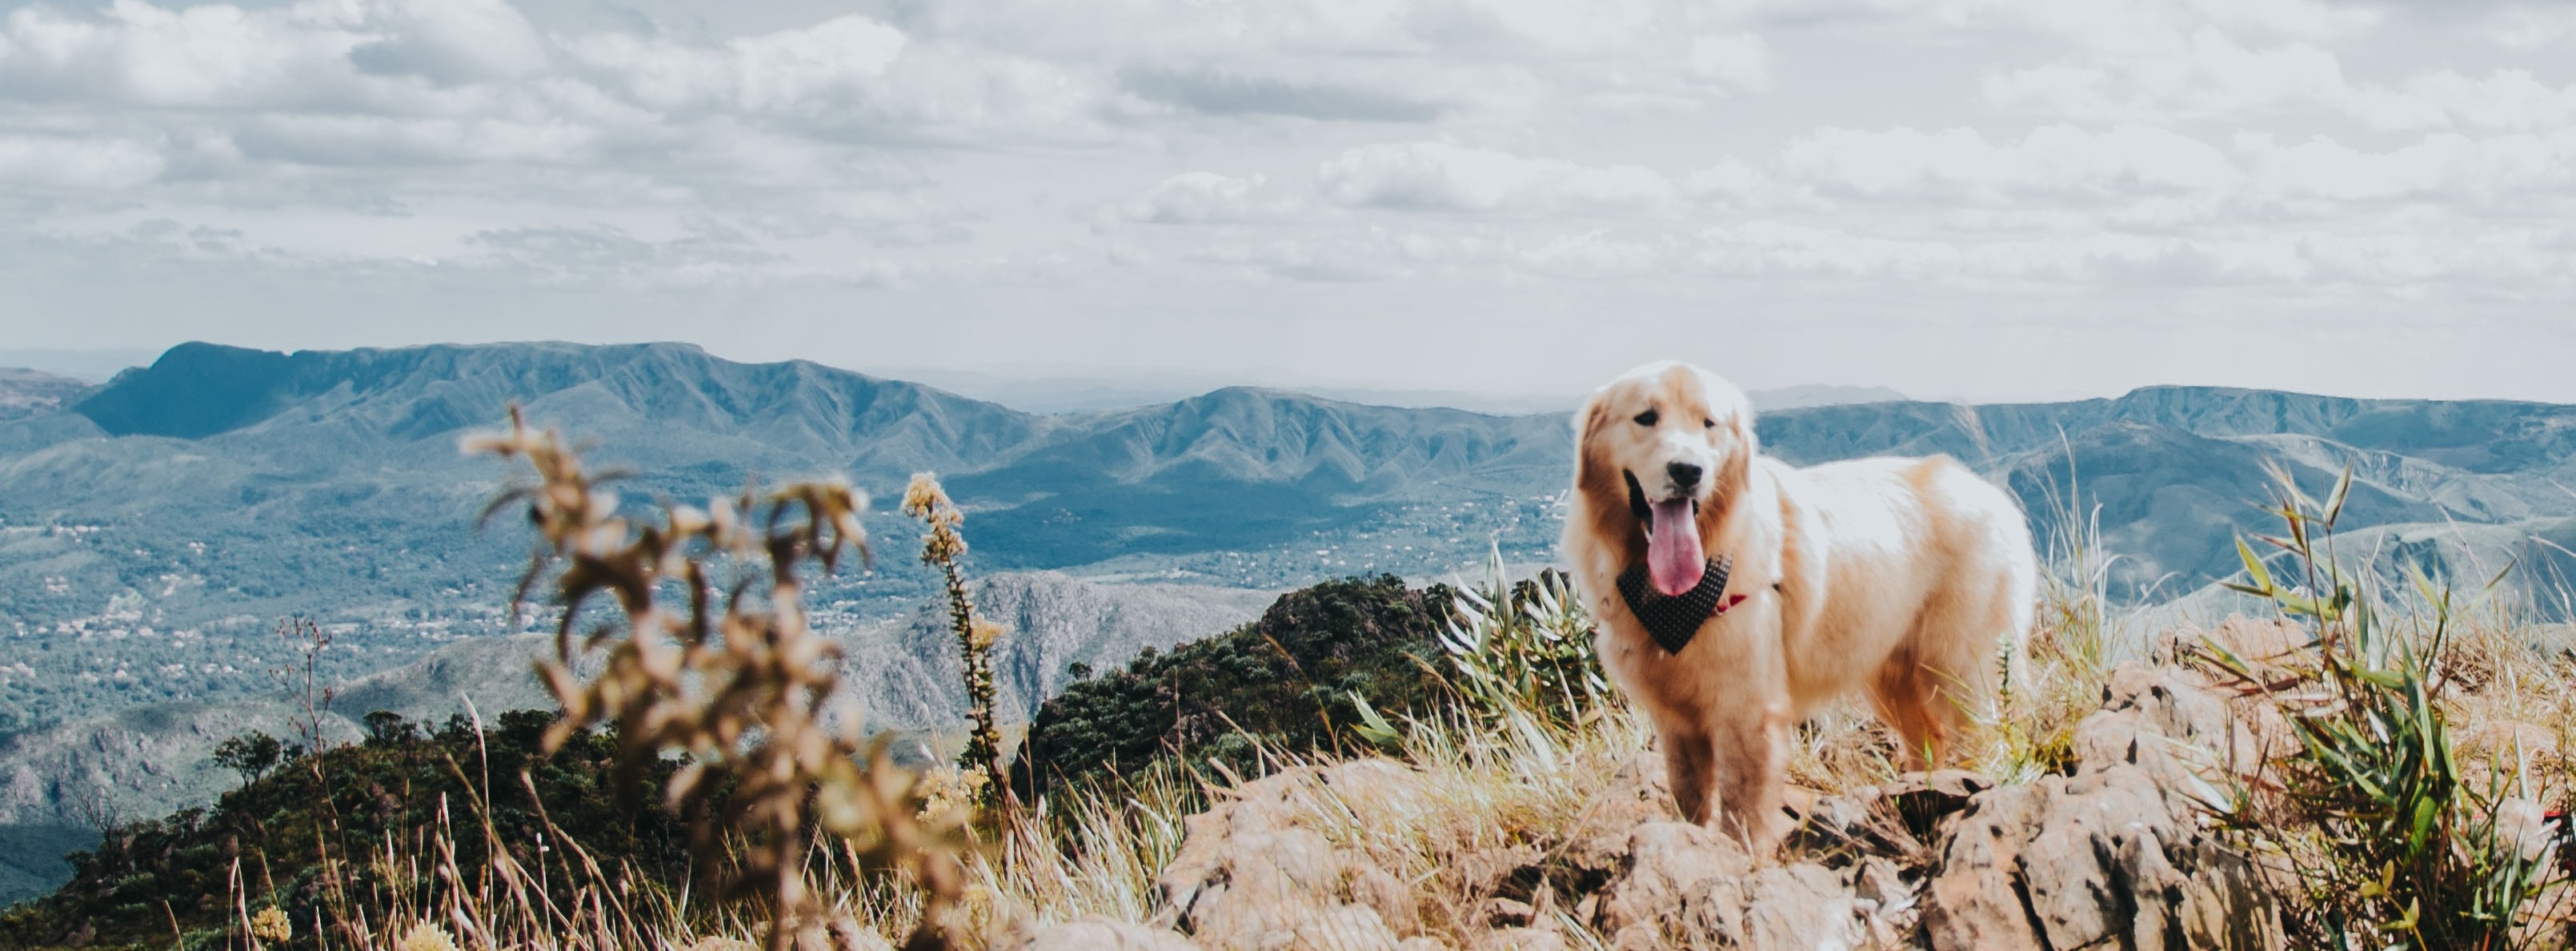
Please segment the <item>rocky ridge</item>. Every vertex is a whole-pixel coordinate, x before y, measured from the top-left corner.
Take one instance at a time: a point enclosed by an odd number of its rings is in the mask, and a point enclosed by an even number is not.
[[[1311,824],[1318,798],[1406,810],[1437,808],[1415,771],[1390,759],[1371,759],[1289,770],[1242,786],[1226,801],[1188,820],[1186,844],[1160,875],[1161,914],[1149,925],[1096,920],[1022,929],[1004,946],[1245,949],[1378,948],[1420,951],[1452,946],[1425,926],[1436,915],[1471,949],[1553,949],[1577,946],[1565,929],[1578,924],[1623,949],[1702,946],[1967,949],[2283,947],[2282,921],[2257,868],[2215,833],[2207,809],[2218,773],[2256,763],[2286,735],[2259,718],[2239,716],[2211,686],[2180,666],[2131,664],[2109,676],[2100,708],[2078,724],[2073,772],[2006,786],[1961,770],[1911,775],[1891,787],[1792,797],[1804,822],[1780,861],[1758,861],[1730,839],[1672,814],[1659,754],[1644,753],[1631,762],[1552,851],[1519,845],[1453,856],[1468,901],[1424,893]],[[2256,640],[2276,635],[2266,626],[2234,622],[2221,633]]]

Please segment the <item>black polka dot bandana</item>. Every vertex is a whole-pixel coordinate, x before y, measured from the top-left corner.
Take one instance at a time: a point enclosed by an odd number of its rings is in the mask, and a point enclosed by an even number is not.
[[[1693,589],[1678,596],[1666,596],[1652,588],[1646,564],[1635,564],[1618,578],[1617,585],[1626,606],[1644,625],[1654,640],[1669,654],[1678,654],[1693,638],[1706,621],[1745,600],[1746,596],[1724,594],[1732,558],[1723,555],[1709,561],[1703,576]]]

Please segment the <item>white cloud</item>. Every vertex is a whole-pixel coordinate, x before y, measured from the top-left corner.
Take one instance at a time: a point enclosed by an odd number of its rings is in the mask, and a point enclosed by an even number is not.
[[[1693,71],[1724,86],[1747,90],[1768,89],[1772,78],[1772,53],[1759,34],[1745,32],[1708,34],[1694,37],[1689,48],[1689,64]]]
[[[1378,3],[1308,0],[1255,3],[1206,3],[1195,0],[1130,0],[1102,5],[1019,2],[928,4],[905,8],[896,25],[930,35],[973,38],[977,43],[1053,61],[1097,63],[1126,78],[1128,91],[1151,102],[1206,115],[1415,121],[1435,115],[1521,116],[1566,98],[1663,108],[1727,98],[1764,88],[1772,80],[1772,56],[1763,38],[1700,6],[1657,0],[1394,0]]]
[[[351,9],[310,4],[275,10],[251,11],[216,3],[174,10],[134,0],[117,0],[97,17],[76,16],[42,5],[12,10],[0,35],[0,87],[22,96],[144,106],[186,108],[345,104],[355,99],[347,53],[372,39]]]
[[[2066,124],[2035,128],[2018,142],[1991,143],[1974,128],[1956,127],[1932,133],[1901,127],[1880,133],[1827,128],[1787,145],[1781,161],[1790,175],[1824,189],[1877,197],[1900,195],[2016,202],[2035,195],[2179,194],[2227,187],[2239,176],[2224,153],[2198,140],[2157,127],[2122,125],[2097,133]]]
[[[2536,198],[2564,208],[2576,195],[2576,130],[2544,136],[2516,133],[2477,139],[2454,133],[2433,133],[2419,142],[2384,152],[2367,152],[2322,137],[2286,146],[2263,134],[2246,134],[2236,145],[2259,171],[2269,194],[2340,203],[2377,202],[2407,199],[2490,209],[2507,205],[2515,215],[2537,211]]]
[[[395,0],[380,9],[383,37],[350,50],[351,61],[366,71],[420,75],[446,84],[514,79],[542,72],[548,65],[548,52],[533,25],[506,0]]]
[[[665,110],[732,106],[755,112],[805,106],[820,100],[847,100],[864,96],[902,53],[908,40],[898,29],[852,14],[811,26],[734,39],[720,46],[695,45],[667,38],[615,33],[578,38],[569,51],[642,105]]]
[[[1131,220],[1167,224],[1235,223],[1273,218],[1289,210],[1282,202],[1263,199],[1259,194],[1267,180],[1258,174],[1242,177],[1231,177],[1211,172],[1191,172],[1170,177],[1124,208],[1124,215]]]
[[[1465,212],[1553,212],[1579,216],[1616,213],[1652,213],[1671,205],[1678,193],[1669,180],[1655,170],[1633,165],[1589,166],[1558,159],[1523,158],[1504,151],[1436,142],[1357,146],[1323,163],[1317,170],[1317,184],[1324,195],[1343,204],[1398,210]]]
[[[2119,55],[2095,55],[1989,74],[1982,83],[1986,99],[1999,107],[2092,121],[2156,122],[2242,114],[2302,102],[2340,103],[2349,96],[2339,59],[2328,51],[2299,42],[2255,49],[2216,29],[2202,28],[2166,48]]]
[[[2474,78],[2446,69],[2413,76],[2400,90],[2368,89],[2354,91],[2349,109],[2357,118],[2378,128],[2458,128],[2533,131],[2576,127],[2576,84],[2551,87],[2524,69],[2497,70],[2482,78]]]
[[[162,174],[168,163],[159,149],[148,144],[118,139],[70,138],[0,135],[0,187],[27,186],[89,190],[128,188],[154,180]]]

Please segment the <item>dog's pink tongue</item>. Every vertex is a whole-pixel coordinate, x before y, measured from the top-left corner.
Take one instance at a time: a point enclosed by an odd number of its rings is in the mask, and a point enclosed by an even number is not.
[[[1653,528],[1649,542],[1648,562],[1651,579],[1656,589],[1667,596],[1678,596],[1689,592],[1700,582],[1706,566],[1706,555],[1698,536],[1696,520],[1690,500],[1680,499],[1652,504]]]

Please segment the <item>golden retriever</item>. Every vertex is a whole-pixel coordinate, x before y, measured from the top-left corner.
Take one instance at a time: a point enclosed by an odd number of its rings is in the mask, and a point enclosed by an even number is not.
[[[1948,457],[1862,459],[1799,469],[1759,454],[1752,408],[1737,387],[1696,367],[1666,361],[1639,368],[1600,388],[1576,417],[1578,457],[1564,547],[1585,600],[1601,622],[1597,643],[1603,664],[1650,718],[1660,738],[1677,807],[1693,823],[1716,817],[1757,854],[1768,854],[1786,832],[1781,797],[1790,730],[1820,705],[1864,686],[1916,769],[1940,762],[1946,745],[1988,710],[1997,665],[2018,663],[2035,611],[2036,560],[2026,519],[2015,499]]]

